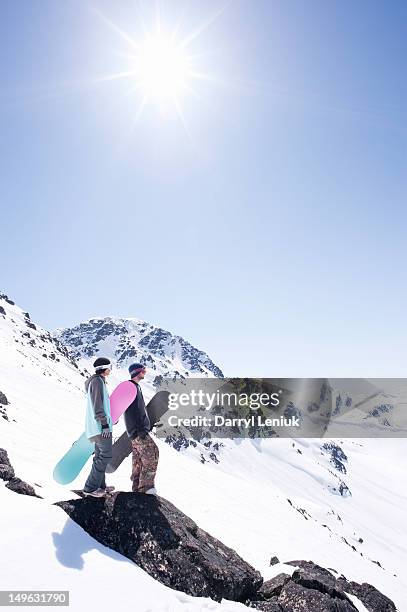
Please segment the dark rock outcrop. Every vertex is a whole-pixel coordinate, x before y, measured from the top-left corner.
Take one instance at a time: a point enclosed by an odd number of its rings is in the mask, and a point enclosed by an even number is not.
[[[264,612],[355,612],[357,609],[346,594],[354,595],[362,602],[369,612],[397,612],[394,603],[371,585],[365,583],[361,584],[349,581],[343,576],[337,578],[328,570],[310,561],[298,560],[286,562],[286,564],[298,567],[291,576],[282,573],[263,583],[256,595],[246,604]]]
[[[0,464],[11,466],[10,460],[9,459],[8,454],[6,450],[2,448],[0,448]]]
[[[7,481],[11,479],[15,476],[14,470],[10,462],[7,451],[4,449],[0,448],[0,479]]]
[[[326,451],[330,453],[330,461],[335,468],[342,473],[346,474],[347,470],[344,464],[348,461],[348,459],[342,448],[337,444],[327,442],[323,444],[321,448]]]
[[[7,465],[3,464],[0,463],[0,479],[7,481],[12,480],[10,479],[14,478],[15,474],[13,467],[11,465]]]
[[[6,450],[0,447],[0,479],[7,481],[6,487],[13,491],[17,493],[26,495],[33,496],[40,498],[36,493],[33,487],[15,476],[15,472],[13,467],[9,459],[8,454]]]
[[[269,599],[280,594],[283,587],[287,582],[291,580],[291,576],[289,574],[281,573],[276,576],[264,582],[258,592],[261,595],[266,599]]]
[[[70,517],[99,542],[129,558],[153,577],[167,586],[187,593],[194,596],[206,596],[218,601],[223,598],[242,602],[253,596],[262,584],[262,576],[234,551],[201,529],[189,518],[168,501],[163,498],[135,493],[117,493],[104,499],[89,498],[59,502],[57,503]]]
[[[21,494],[30,496],[39,497],[35,492],[34,488],[30,485],[19,478],[13,476],[6,485],[6,487],[15,492]]]
[[[10,405],[6,396],[3,392],[0,391],[0,416],[4,419],[8,421],[10,420],[7,413],[7,409],[6,406]]]
[[[344,576],[337,579],[337,584],[347,592],[359,598],[359,599],[370,612],[395,612],[396,608],[393,602],[374,587],[368,583],[359,584],[355,582],[346,580]]]
[[[293,581],[308,589],[314,589],[326,594],[332,598],[337,598],[342,599],[345,597],[342,589],[336,587],[336,578],[326,569],[316,565],[312,564],[312,566],[302,567],[294,572],[292,576]]]
[[[277,600],[279,604],[284,612],[357,612],[357,609],[345,595],[343,598],[332,597],[316,589],[306,587],[292,580],[284,586]]]
[[[15,305],[15,302],[9,298],[6,294],[0,294],[0,299],[2,299],[7,303],[10,305]]]

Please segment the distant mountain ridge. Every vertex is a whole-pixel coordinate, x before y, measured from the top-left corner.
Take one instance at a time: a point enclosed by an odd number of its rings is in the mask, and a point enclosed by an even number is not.
[[[154,375],[154,382],[158,383],[161,378],[182,379],[190,376],[205,377],[209,376],[223,377],[222,371],[213,362],[206,353],[196,348],[183,338],[168,331],[136,318],[127,318],[106,317],[102,318],[94,318],[70,328],[56,330],[54,336],[67,347],[75,360],[87,363],[98,355],[106,356],[120,369],[125,370],[132,362],[137,361],[144,363]]]

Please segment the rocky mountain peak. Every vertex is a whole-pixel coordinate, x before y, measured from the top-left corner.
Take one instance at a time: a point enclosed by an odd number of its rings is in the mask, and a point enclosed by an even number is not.
[[[158,380],[163,377],[176,378],[184,378],[191,375],[204,377],[209,376],[223,377],[222,371],[213,362],[206,353],[196,348],[183,338],[168,331],[136,318],[96,317],[70,328],[60,329],[55,332],[55,337],[66,345],[75,359],[89,361],[102,354],[110,359],[120,369],[127,369],[131,362],[138,361],[143,363],[154,372],[154,377]]]

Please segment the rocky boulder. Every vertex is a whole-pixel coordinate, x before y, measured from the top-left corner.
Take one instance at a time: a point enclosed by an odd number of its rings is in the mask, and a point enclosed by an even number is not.
[[[37,495],[33,487],[21,479],[16,477],[14,469],[10,462],[7,451],[0,447],[0,479],[7,481],[6,488],[7,488],[19,494],[27,495],[36,497],[41,498],[41,496]]]
[[[8,481],[15,476],[14,470],[10,462],[7,451],[4,449],[0,448],[0,479]]]
[[[396,608],[393,602],[374,587],[368,583],[359,584],[355,582],[346,580],[344,576],[337,579],[337,584],[349,593],[356,596],[362,602],[369,612],[395,612]]]
[[[3,480],[8,481],[14,478],[15,474],[14,469],[11,465],[7,465],[0,463],[0,479]]]
[[[6,485],[7,488],[19,494],[31,496],[41,498],[36,493],[33,487],[24,481],[16,477],[12,477]]]
[[[357,612],[357,609],[345,595],[341,597],[333,597],[317,589],[308,588],[292,580],[284,586],[277,600],[283,611],[284,612]]]
[[[129,558],[153,577],[167,586],[194,596],[210,597],[218,602],[223,598],[242,602],[253,596],[262,584],[262,576],[234,551],[201,529],[187,516],[168,501],[162,498],[143,494],[118,492],[114,495],[99,499],[89,498],[64,501],[57,503],[70,517],[99,542]]]
[[[292,575],[282,573],[263,583],[256,595],[246,602],[250,607],[266,612],[356,612],[357,608],[351,601],[347,594],[355,595],[369,612],[396,612],[396,608],[393,602],[374,587],[366,583],[360,584],[348,581],[344,576],[337,578],[328,570],[310,561],[303,560],[287,561],[286,565],[293,565],[297,568]]]
[[[291,580],[291,576],[289,574],[281,573],[269,580],[264,582],[258,592],[264,599],[269,599],[275,596],[279,595],[282,589],[287,582]]]
[[[6,450],[2,448],[0,448],[0,464],[11,466],[11,464],[9,459],[8,454]]]

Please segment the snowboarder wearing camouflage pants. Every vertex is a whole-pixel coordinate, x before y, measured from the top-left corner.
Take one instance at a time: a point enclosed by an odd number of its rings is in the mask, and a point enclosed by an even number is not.
[[[155,485],[154,483],[158,464],[159,454],[159,450],[157,445],[149,434],[151,427],[150,421],[145,408],[145,404],[141,388],[139,382],[145,377],[146,369],[144,365],[139,363],[130,364],[129,370],[131,381],[137,388],[137,396],[127,409],[124,416],[127,433],[131,439],[132,447],[132,472],[131,476],[133,492],[144,493],[156,495]]]
[[[114,487],[106,487],[105,474],[106,467],[112,456],[112,421],[110,413],[110,405],[109,396],[106,385],[106,378],[110,374],[112,367],[110,360],[106,358],[100,357],[94,363],[95,373],[86,381],[85,388],[87,395],[86,430],[86,434],[90,441],[95,443],[95,449],[92,468],[83,490],[88,495],[96,497],[100,497],[114,490]]]

